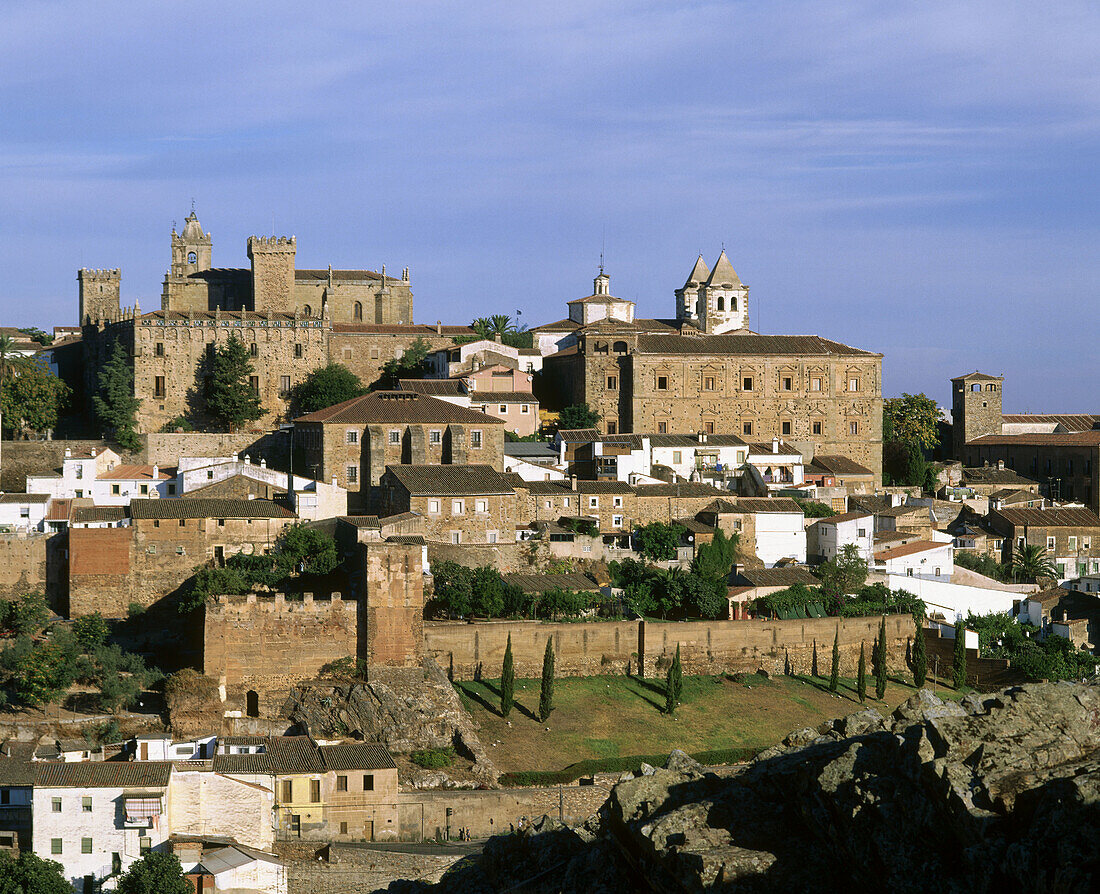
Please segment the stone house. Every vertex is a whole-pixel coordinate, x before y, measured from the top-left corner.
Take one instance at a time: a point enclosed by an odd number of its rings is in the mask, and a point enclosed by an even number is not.
[[[841,455],[815,454],[812,465],[832,478],[832,486],[846,488],[850,494],[873,494],[881,478],[874,471],[846,456]],[[881,468],[881,462],[875,468]]]
[[[634,525],[635,491],[630,485],[619,481],[590,481],[573,477],[568,481],[536,481],[517,484],[520,523],[557,522],[561,519],[592,519],[597,525],[600,532],[610,534],[630,531]]]
[[[1002,561],[1011,562],[1013,552],[1026,544],[1042,547],[1057,569],[1059,580],[1093,573],[1100,569],[1100,519],[1093,510],[1082,508],[1058,507],[1054,508],[1004,508],[991,511],[988,516],[989,526],[1004,538]]]
[[[456,465],[476,464],[501,469],[503,461],[504,425],[500,419],[419,393],[404,391],[378,391],[296,418],[294,432],[295,445],[303,451],[306,469],[319,480],[332,481],[349,491],[349,499],[358,509],[372,504],[370,489],[378,487],[386,466],[431,464]]]
[[[885,507],[875,512],[875,531],[900,531],[921,536],[928,540],[932,540],[933,525],[929,507],[920,505],[903,504],[903,505]]]
[[[861,558],[870,563],[874,552],[874,517],[871,513],[855,511],[816,520],[807,527],[807,554],[811,561],[826,562],[841,554],[847,545],[856,545]]]
[[[504,424],[505,428],[521,437],[525,437],[536,433],[539,428],[539,402],[531,392],[517,391],[515,392],[472,392],[470,396],[471,400],[471,408],[488,415],[497,417]]]
[[[380,485],[383,503],[391,513],[413,512],[422,517],[422,531],[426,539],[456,544],[515,542],[515,528],[523,519],[517,515],[520,505],[509,477],[486,464],[456,466],[438,465],[391,465],[386,467]]]
[[[755,599],[799,585],[809,588],[820,586],[820,582],[806,567],[794,565],[772,568],[736,568],[731,575],[727,596],[729,603],[728,620],[742,620],[747,617],[746,606]]]

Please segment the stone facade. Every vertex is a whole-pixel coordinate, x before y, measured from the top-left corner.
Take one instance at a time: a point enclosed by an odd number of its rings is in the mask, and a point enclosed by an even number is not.
[[[363,575],[367,585],[366,608],[366,637],[365,658],[371,666],[406,667],[419,665],[423,652],[423,636],[424,596],[422,551],[419,546],[375,543],[362,545]]]
[[[963,459],[965,444],[983,435],[1002,433],[1002,388],[1004,377],[987,375],[977,372],[952,379],[952,456],[957,459]]]

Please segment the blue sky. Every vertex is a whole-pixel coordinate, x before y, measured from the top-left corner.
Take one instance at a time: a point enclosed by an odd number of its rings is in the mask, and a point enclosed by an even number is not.
[[[0,324],[49,326],[76,322],[76,268],[121,266],[124,302],[158,308],[173,219],[181,224],[193,197],[220,266],[244,266],[247,234],[296,234],[299,267],[411,267],[417,322],[466,322],[474,316],[519,310],[528,325],[562,318],[565,301],[589,293],[603,244],[613,293],[636,300],[642,316],[667,316],[698,251],[712,263],[723,244],[750,292],[753,329],[771,333],[816,333],[884,353],[884,394],[922,391],[948,403],[948,378],[977,369],[1006,376],[1006,411],[1098,411],[1100,90],[1100,7],[1086,3],[680,3],[672,2],[436,3],[9,2],[0,13]]]

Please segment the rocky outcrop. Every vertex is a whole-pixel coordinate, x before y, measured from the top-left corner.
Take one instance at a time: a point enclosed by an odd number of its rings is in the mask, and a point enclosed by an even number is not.
[[[945,703],[926,691],[916,694],[887,719],[869,708],[815,730],[800,730],[735,776],[722,778],[703,769],[685,755],[673,753],[665,768],[618,783],[593,825],[572,830],[545,819],[538,827],[490,840],[482,857],[431,888],[403,882],[391,891],[468,892],[514,888],[528,892],[616,891],[691,892],[891,891],[981,894],[985,892],[1082,892],[1100,890],[1100,685],[1031,684],[965,699],[962,704]]]
[[[431,659],[426,659],[422,668],[371,668],[369,682],[313,683],[291,689],[280,714],[320,738],[356,737],[384,743],[394,754],[407,754],[416,750],[454,746],[457,752],[473,761],[472,776],[479,784],[494,785],[499,773],[480,743],[472,719],[461,703],[446,675]]]

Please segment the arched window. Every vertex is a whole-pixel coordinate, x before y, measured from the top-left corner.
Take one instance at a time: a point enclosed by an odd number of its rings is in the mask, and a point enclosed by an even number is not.
[[[619,354],[624,354],[628,352],[628,344],[624,341],[616,341],[613,346],[614,353]]]
[[[197,264],[197,257],[196,253],[192,251],[188,253],[187,259],[189,264]]]
[[[992,392],[997,390],[997,386],[996,385],[991,383],[986,386],[986,390]]]
[[[979,392],[983,389],[980,383],[972,384],[971,389],[972,392]]]
[[[358,321],[362,321],[363,317],[363,308],[361,302],[355,302],[353,310],[353,314],[354,320]]]
[[[730,310],[736,312],[738,309],[738,301],[737,297],[731,297],[730,302]]]
[[[718,296],[717,301],[717,308],[720,312],[725,310],[725,301],[724,296]]]
[[[312,317],[312,311],[311,306],[307,304],[304,308],[303,312],[305,317]]]
[[[259,699],[258,692],[254,690],[249,690],[246,695],[246,716],[255,718],[259,716]]]

